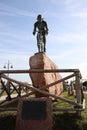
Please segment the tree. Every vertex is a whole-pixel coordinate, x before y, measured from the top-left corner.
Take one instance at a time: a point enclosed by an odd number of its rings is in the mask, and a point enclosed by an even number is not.
[[[86,81],[82,83],[83,86],[87,86],[87,81]]]

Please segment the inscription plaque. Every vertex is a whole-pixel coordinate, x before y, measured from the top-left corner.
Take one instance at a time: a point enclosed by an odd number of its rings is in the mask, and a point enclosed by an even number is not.
[[[25,120],[42,120],[40,119],[45,120],[47,116],[46,108],[47,106],[46,105],[46,101],[33,101],[25,100],[24,102],[23,100],[22,109],[22,113],[21,111],[22,119]]]

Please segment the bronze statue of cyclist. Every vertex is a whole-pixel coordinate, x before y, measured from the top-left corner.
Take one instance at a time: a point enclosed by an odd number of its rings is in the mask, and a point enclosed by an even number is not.
[[[34,24],[33,36],[34,35],[35,35],[37,31],[37,41],[38,51],[41,52],[40,48],[40,45],[43,41],[43,46],[42,50],[44,50],[42,52],[46,52],[46,36],[48,33],[48,29],[46,21],[44,21],[41,14],[40,13],[37,17],[37,20]],[[42,36],[42,37],[41,38],[41,36]]]

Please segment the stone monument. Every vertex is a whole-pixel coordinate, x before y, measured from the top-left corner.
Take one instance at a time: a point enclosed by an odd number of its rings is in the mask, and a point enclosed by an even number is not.
[[[44,53],[37,53],[33,56],[31,56],[29,60],[30,70],[35,69],[44,69],[42,70],[47,69],[53,70],[54,69],[58,69],[58,66]],[[56,72],[51,72],[53,73],[30,73],[31,81],[32,79],[33,86],[37,88],[45,86],[62,78],[60,74]],[[47,88],[44,90],[50,93],[54,94],[58,96],[61,96],[63,91],[63,85],[62,83],[58,83],[49,88]],[[35,93],[36,97],[43,97],[46,96],[37,92]]]
[[[14,130],[52,130],[52,106],[51,99],[45,98],[33,98],[29,99],[25,98],[21,98],[19,101],[18,106],[17,116],[16,123],[16,129]]]

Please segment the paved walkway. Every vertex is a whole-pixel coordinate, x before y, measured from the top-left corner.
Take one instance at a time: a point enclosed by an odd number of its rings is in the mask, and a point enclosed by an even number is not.
[[[87,91],[83,91],[84,94],[87,94]]]
[[[0,101],[2,101],[6,99],[7,95],[3,96],[1,96],[0,99]],[[13,98],[17,97],[18,94],[12,94],[11,97]],[[20,94],[22,95],[26,94],[24,93]]]

